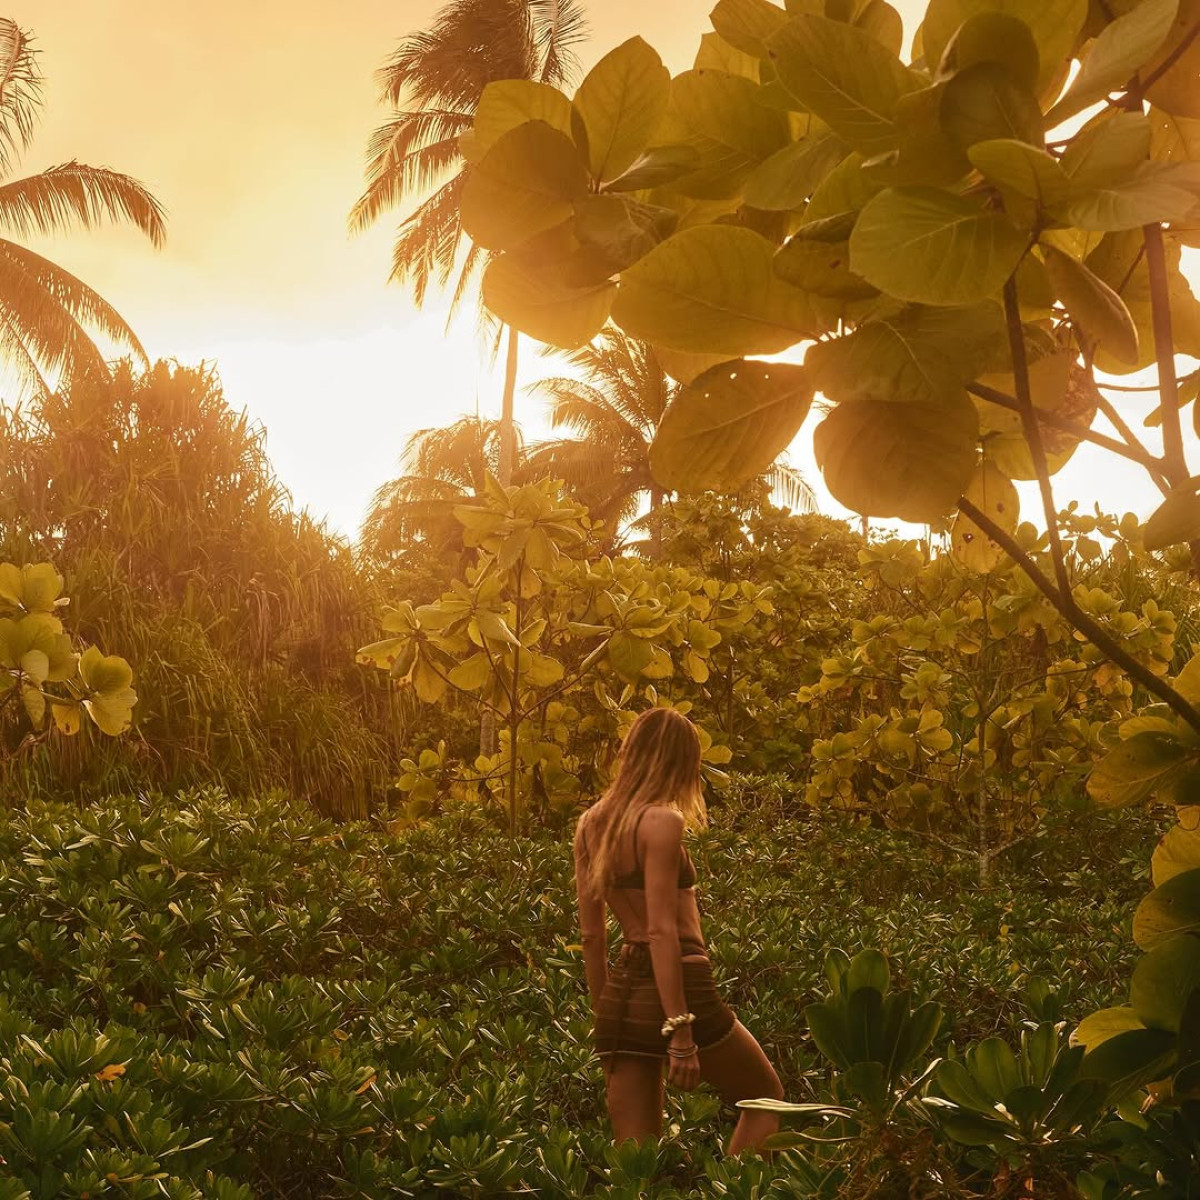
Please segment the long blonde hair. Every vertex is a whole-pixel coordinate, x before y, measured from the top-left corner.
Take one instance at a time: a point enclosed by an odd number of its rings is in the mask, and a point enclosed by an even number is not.
[[[653,708],[642,713],[632,724],[623,744],[615,777],[588,819],[594,835],[589,841],[590,874],[593,892],[601,895],[616,875],[620,844],[645,809],[654,805],[669,805],[681,812],[688,827],[701,827],[706,823],[700,776],[701,744],[695,727],[687,717],[672,708]]]

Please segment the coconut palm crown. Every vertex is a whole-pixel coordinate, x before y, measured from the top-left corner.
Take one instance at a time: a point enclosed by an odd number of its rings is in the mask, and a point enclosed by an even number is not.
[[[31,36],[8,18],[0,18],[0,236],[0,257],[0,355],[22,397],[39,396],[79,376],[106,369],[105,358],[93,338],[98,336],[130,351],[145,364],[146,353],[129,325],[109,303],[74,275],[15,240],[61,233],[76,227],[91,229],[107,220],[132,223],[158,248],[165,237],[164,213],[159,203],[141,183],[125,174],[72,161],[21,178],[11,177],[32,141],[42,103],[42,76]]]

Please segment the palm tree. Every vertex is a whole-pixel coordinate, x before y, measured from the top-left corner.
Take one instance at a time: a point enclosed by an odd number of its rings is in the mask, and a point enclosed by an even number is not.
[[[483,91],[490,81],[522,78],[559,86],[576,67],[572,49],[586,32],[580,0],[448,0],[431,28],[405,37],[378,75],[383,100],[394,107],[390,119],[373,133],[368,146],[365,190],[350,214],[351,229],[359,232],[374,223],[386,209],[411,208],[396,232],[390,279],[410,285],[417,304],[423,303],[429,285],[447,286],[457,270],[452,313],[486,262],[486,253],[473,245],[463,258],[460,202],[469,167],[459,149],[458,137],[470,129]],[[516,434],[513,414],[518,354],[518,331],[509,328],[498,469],[500,481],[509,483],[516,460]]]
[[[680,386],[667,376],[653,348],[610,326],[592,343],[566,356],[581,377],[558,377],[541,380],[534,388],[548,400],[552,427],[568,429],[576,436],[544,443],[531,450],[526,469],[528,473],[561,477],[592,513],[615,531],[633,521],[648,495],[652,553],[657,546],[658,532],[655,516],[665,496],[650,471],[649,449],[666,409],[680,392]],[[777,462],[764,478],[778,503],[806,512],[816,511],[816,496],[797,468]]]
[[[465,416],[449,426],[420,429],[409,438],[401,462],[404,474],[383,484],[375,494],[361,533],[362,548],[374,561],[387,562],[420,544],[445,557],[462,552],[462,529],[452,513],[455,506],[482,494],[486,475],[498,473],[502,438],[501,422]],[[514,429],[520,451],[519,429]]]
[[[61,233],[76,225],[90,229],[106,219],[132,223],[159,247],[165,237],[164,211],[146,188],[130,176],[72,161],[23,178],[9,178],[20,157],[31,142],[42,101],[42,77],[30,36],[8,18],[0,18],[0,228],[18,238]],[[8,362],[24,394],[47,395],[53,385],[106,367],[103,355],[93,340],[95,334],[132,350],[144,364],[149,360],[135,334],[112,306],[74,275],[16,242],[0,236],[0,356]]]

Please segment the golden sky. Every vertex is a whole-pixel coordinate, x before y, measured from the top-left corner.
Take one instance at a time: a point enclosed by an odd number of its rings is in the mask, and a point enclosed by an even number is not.
[[[366,138],[385,113],[376,103],[373,74],[400,37],[428,22],[438,0],[53,0],[12,0],[4,11],[36,37],[47,82],[44,118],[25,165],[34,170],[73,158],[126,171],[148,184],[168,209],[168,244],[159,253],[128,232],[80,233],[38,246],[111,300],[136,329],[152,356],[217,360],[229,400],[264,422],[275,467],[300,502],[348,534],[356,528],[375,485],[391,475],[407,434],[418,427],[448,422],[465,411],[498,411],[500,382],[477,349],[470,315],[446,335],[444,303],[436,298],[418,313],[402,289],[386,284],[394,220],[356,239],[347,236],[345,215],[360,191]],[[586,65],[635,32],[647,37],[674,72],[689,66],[713,0],[595,0],[589,5],[593,36],[581,55]],[[1126,479],[1105,461],[1103,498],[1147,513],[1153,496],[1134,470]],[[1062,478],[1064,498],[1096,493],[1095,462],[1075,461]],[[522,379],[529,382],[556,369],[527,343]],[[518,416],[531,434],[544,430],[535,401],[518,400]],[[815,483],[808,425],[792,455]],[[910,36],[921,2],[900,3]]]

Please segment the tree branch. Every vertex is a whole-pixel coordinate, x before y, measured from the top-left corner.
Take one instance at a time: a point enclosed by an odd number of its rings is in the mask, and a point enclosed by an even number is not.
[[[959,502],[959,509],[1004,550],[1025,573],[1060,615],[1141,686],[1166,704],[1192,728],[1200,734],[1200,711],[1167,683],[1134,657],[1094,619],[1079,608],[1070,592],[1062,593],[1013,537],[968,499],[962,496]]]
[[[1132,442],[1122,442],[1095,431],[1080,423],[1037,408],[1036,415],[1040,423],[1063,431],[1084,441],[1089,442],[1136,463],[1155,473],[1161,469],[1161,461],[1134,437]],[[1010,411],[1021,413],[1021,407],[1017,399],[985,384],[973,382],[965,389],[972,395]]]
[[[1016,394],[1026,440],[1029,446],[1042,500],[1052,557],[1059,589],[1064,596],[1070,596],[1071,589],[1054,500],[1047,457],[1036,410],[1032,398],[1027,355],[1014,271],[1006,281],[1004,287],[1004,307],[1012,360]]]
[[[1128,447],[1137,449],[1146,455],[1146,466],[1156,487],[1165,495],[1169,492],[1171,486],[1165,473],[1166,469],[1164,460],[1151,454],[1109,400],[1098,391],[1098,409],[1120,434]]]

